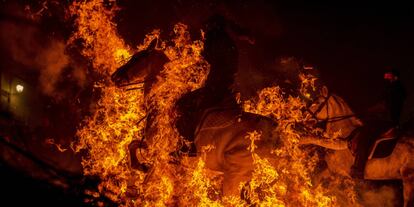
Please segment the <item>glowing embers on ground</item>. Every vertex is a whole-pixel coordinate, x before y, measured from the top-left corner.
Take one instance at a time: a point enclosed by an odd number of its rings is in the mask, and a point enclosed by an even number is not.
[[[170,60],[164,67],[159,76],[158,80],[146,98],[141,90],[125,90],[117,88],[109,81],[109,75],[130,56],[131,51],[117,34],[115,25],[112,21],[116,7],[106,8],[101,1],[75,2],[69,10],[75,18],[76,30],[69,44],[80,40],[83,44],[82,54],[91,60],[94,70],[102,76],[102,81],[96,84],[96,88],[100,93],[100,97],[91,115],[81,126],[78,132],[78,141],[72,146],[75,151],[85,150],[86,154],[83,160],[84,174],[88,176],[99,176],[100,182],[97,192],[87,192],[97,197],[101,194],[122,205],[131,206],[247,206],[252,203],[262,206],[338,206],[337,198],[321,186],[312,186],[311,175],[315,169],[319,158],[310,151],[303,151],[297,145],[300,136],[293,128],[295,122],[305,121],[309,118],[302,110],[305,105],[301,99],[290,96],[285,98],[281,89],[277,87],[267,88],[258,93],[257,99],[244,103],[244,110],[270,117],[278,122],[277,132],[283,137],[281,146],[273,150],[274,158],[261,158],[254,148],[260,132],[252,132],[245,138],[252,140],[250,148],[255,166],[250,183],[240,185],[240,190],[245,194],[241,197],[222,197],[221,190],[222,174],[206,169],[204,160],[208,158],[202,156],[198,158],[184,158],[178,162],[172,164],[169,153],[174,151],[181,138],[173,126],[176,117],[174,106],[179,97],[202,86],[209,71],[209,65],[201,56],[203,45],[202,40],[191,41],[185,24],[177,24],[174,28],[174,35],[168,43],[159,38],[159,31],[155,31],[147,36],[142,45],[138,46],[138,50],[144,50],[155,37],[159,39],[158,49],[163,51]],[[151,141],[147,151],[140,152],[140,156],[150,163],[152,169],[147,173],[133,170],[129,167],[128,146],[131,141],[142,139],[146,106],[157,110],[157,132],[155,136],[156,143]],[[306,86],[303,90],[313,81],[306,78],[302,80]]]

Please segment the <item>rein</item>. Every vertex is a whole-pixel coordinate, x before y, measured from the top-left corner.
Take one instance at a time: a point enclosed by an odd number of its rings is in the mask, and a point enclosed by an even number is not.
[[[144,81],[140,81],[138,82],[133,82],[119,85],[119,86],[117,87],[122,88],[126,91],[135,90],[142,90],[144,88],[143,83],[144,85]]]
[[[329,105],[327,104],[329,99],[330,97],[331,99],[331,94],[328,94],[328,96],[324,97],[324,100],[318,107],[314,112],[310,110],[310,106],[314,104],[316,102],[315,101],[310,104],[309,105],[306,109],[307,112],[311,114],[313,118],[317,121],[317,125],[322,125],[321,129],[322,127],[326,132],[327,124],[330,123],[336,122],[348,119],[357,116],[354,114],[337,116],[335,117],[328,117],[329,111]],[[317,115],[322,111],[323,107],[327,107],[326,108],[327,117],[325,119],[321,119],[317,118]]]

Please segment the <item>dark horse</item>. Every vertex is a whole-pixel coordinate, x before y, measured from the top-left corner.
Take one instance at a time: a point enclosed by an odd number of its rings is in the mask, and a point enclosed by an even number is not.
[[[206,167],[212,170],[223,172],[224,176],[223,187],[223,191],[224,195],[238,195],[240,183],[249,181],[254,168],[254,165],[251,153],[248,149],[252,141],[247,138],[249,132],[257,131],[261,133],[261,138],[254,143],[259,147],[254,151],[262,156],[270,157],[270,150],[279,139],[274,132],[277,124],[268,118],[254,114],[248,113],[240,113],[240,111],[229,108],[217,108],[214,110],[207,110],[202,119],[196,123],[197,129],[195,133],[195,144],[198,152],[200,152],[204,146],[213,146],[212,150],[206,152]],[[155,41],[153,41],[147,49],[137,53],[124,65],[117,70],[112,76],[112,80],[119,86],[134,81],[144,81],[144,96],[149,93],[153,84],[157,81],[156,77],[163,69],[163,65],[169,61],[162,51],[155,50]],[[137,146],[130,147],[131,165],[139,164],[136,154]],[[145,130],[146,142],[152,142],[150,135],[152,128],[147,119],[147,127]],[[138,141],[134,141],[129,146],[133,145]]]

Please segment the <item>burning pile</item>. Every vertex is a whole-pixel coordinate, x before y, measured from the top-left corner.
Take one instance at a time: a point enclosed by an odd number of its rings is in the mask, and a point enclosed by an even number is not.
[[[202,86],[209,71],[209,64],[202,58],[203,40],[191,41],[186,25],[178,24],[174,26],[174,35],[169,42],[161,40],[160,31],[156,30],[147,36],[142,45],[138,46],[137,51],[145,49],[153,39],[158,39],[159,43],[157,49],[163,51],[169,59],[149,94],[145,98],[142,90],[125,90],[117,88],[110,82],[109,76],[130,57],[131,50],[117,34],[113,18],[117,8],[114,1],[108,1],[114,4],[109,8],[101,0],[74,2],[68,11],[75,19],[76,29],[69,43],[81,42],[83,46],[82,54],[91,60],[92,67],[103,78],[95,86],[100,93],[100,98],[91,116],[85,120],[78,132],[78,140],[72,147],[77,152],[84,150],[87,154],[83,160],[84,174],[88,176],[99,176],[101,181],[96,192],[87,192],[97,197],[103,195],[122,205],[129,206],[168,206],[172,205],[185,206],[247,206],[249,202],[264,206],[338,206],[337,198],[321,186],[313,186],[311,178],[319,158],[311,152],[300,149],[297,144],[301,136],[294,129],[294,123],[306,121],[310,118],[304,111],[305,104],[301,98],[290,96],[285,98],[281,89],[277,87],[267,88],[259,92],[257,99],[243,103],[245,111],[267,116],[279,122],[277,130],[282,138],[283,146],[273,150],[274,160],[263,158],[255,150],[255,141],[259,138],[260,132],[252,132],[245,138],[251,140],[250,150],[256,167],[251,180],[246,186],[244,199],[233,197],[223,197],[220,190],[222,175],[205,169],[204,157],[198,158],[183,158],[179,163],[171,164],[169,153],[175,150],[181,138],[174,126],[177,115],[174,109],[177,100],[183,95]],[[151,172],[145,173],[130,169],[128,147],[131,141],[142,139],[147,106],[157,111],[157,132],[144,155],[145,159],[151,164]],[[302,91],[305,95],[314,80],[304,77]]]

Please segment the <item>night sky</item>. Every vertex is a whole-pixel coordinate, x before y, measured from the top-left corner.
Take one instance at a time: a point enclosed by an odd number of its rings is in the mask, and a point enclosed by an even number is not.
[[[141,1],[125,0],[118,3],[120,10],[114,20],[117,24],[119,35],[132,47],[140,44],[146,34],[159,27],[166,38],[171,33],[173,25],[179,22],[187,24],[193,34],[198,34],[203,22],[213,14],[219,13],[250,31],[256,41],[255,45],[238,42],[239,57],[239,79],[242,93],[247,97],[253,96],[258,89],[271,84],[272,80],[279,77],[274,71],[277,58],[293,56],[320,70],[321,79],[333,92],[343,97],[357,113],[362,113],[369,107],[376,103],[381,91],[383,72],[390,69],[398,69],[401,73],[401,78],[408,92],[408,97],[403,114],[403,121],[413,117],[414,109],[414,64],[413,60],[414,36],[414,8],[408,4],[399,2],[379,3],[363,3],[351,1],[330,3],[292,1],[246,0],[215,1],[203,0],[145,0]],[[57,40],[63,43],[70,37],[73,27],[65,16],[64,8],[71,2],[48,1],[47,8],[36,22],[27,18],[28,8],[33,12],[42,8],[43,3],[27,0],[11,1],[3,0],[1,4],[2,42],[1,47],[1,70],[11,70],[28,80],[34,85],[42,85],[41,80],[37,84],[36,70],[32,70],[31,60],[27,60],[32,53],[36,54],[37,48],[44,49],[43,45]],[[82,93],[88,93],[88,84],[69,85],[77,81],[65,78],[65,68],[54,76],[59,76],[59,89],[64,98],[69,102]],[[17,60],[10,55],[15,49],[24,51],[26,56],[24,61]],[[79,68],[87,68],[86,61],[79,59],[70,59]],[[38,31],[33,35],[26,37],[34,31]],[[92,80],[87,74],[86,81]],[[10,25],[14,25],[14,29],[10,31]],[[193,39],[200,39],[199,35]],[[33,63],[41,66],[45,64]],[[82,117],[75,117],[77,121]]]
[[[362,110],[374,101],[378,95],[378,87],[381,87],[382,74],[385,70],[393,68],[400,70],[402,78],[408,90],[412,92],[414,75],[413,70],[414,64],[412,60],[413,56],[414,36],[414,28],[412,27],[414,19],[414,9],[407,5],[396,3],[379,3],[364,5],[350,2],[337,5],[308,5],[300,9],[290,6],[292,13],[287,12],[287,27],[289,31],[284,36],[287,40],[283,47],[298,55],[315,64],[322,72],[323,80],[337,93],[344,96],[355,108]],[[413,106],[412,98],[409,103]]]
[[[379,3],[363,3],[354,1],[332,2],[321,2],[310,1],[306,3],[299,1],[256,1],[249,0],[235,1],[194,1],[188,0],[164,1],[124,1],[119,4],[123,8],[117,17],[119,33],[132,45],[138,44],[141,40],[143,35],[155,28],[160,28],[168,33],[171,29],[173,24],[179,21],[186,23],[193,29],[200,29],[200,23],[213,13],[218,11],[251,31],[256,40],[256,46],[239,45],[241,57],[240,70],[254,70],[260,72],[268,73],[277,56],[293,56],[301,59],[317,68],[321,71],[322,80],[330,87],[331,91],[344,97],[356,111],[362,111],[376,102],[379,92],[378,88],[382,87],[382,76],[384,71],[394,68],[399,70],[409,94],[413,93],[414,83],[414,64],[413,60],[414,36],[414,8],[407,3],[397,2]],[[406,104],[405,120],[410,112],[414,111],[414,103],[412,95],[410,95]]]
[[[400,70],[403,81],[406,85],[409,94],[413,93],[414,83],[414,64],[412,60],[414,41],[414,8],[407,3],[393,1],[389,2],[362,3],[355,1],[327,2],[305,1],[235,0],[226,1],[208,0],[173,0],[169,1],[155,0],[125,0],[118,3],[121,9],[115,19],[119,33],[129,45],[134,46],[141,42],[145,34],[159,27],[166,36],[170,33],[173,25],[178,22],[184,22],[195,34],[201,27],[201,23],[214,13],[220,13],[242,26],[250,30],[256,41],[256,45],[239,44],[240,60],[239,67],[241,72],[248,71],[259,74],[270,74],[274,65],[276,58],[282,56],[294,56],[318,68],[321,72],[322,80],[330,87],[332,91],[344,97],[356,111],[362,111],[374,103],[382,83],[382,75],[385,70],[393,68]],[[54,38],[67,39],[71,31],[71,25],[65,22],[63,8],[69,4],[65,1],[58,4],[49,2],[47,15],[37,24],[49,40]],[[16,21],[13,17],[21,15],[24,5],[30,5],[33,11],[40,7],[42,3],[27,0],[13,1],[2,0],[2,19],[19,24],[28,23],[20,20]],[[407,114],[414,110],[414,98],[410,95],[405,112]],[[6,66],[9,58],[5,55],[2,61]]]

